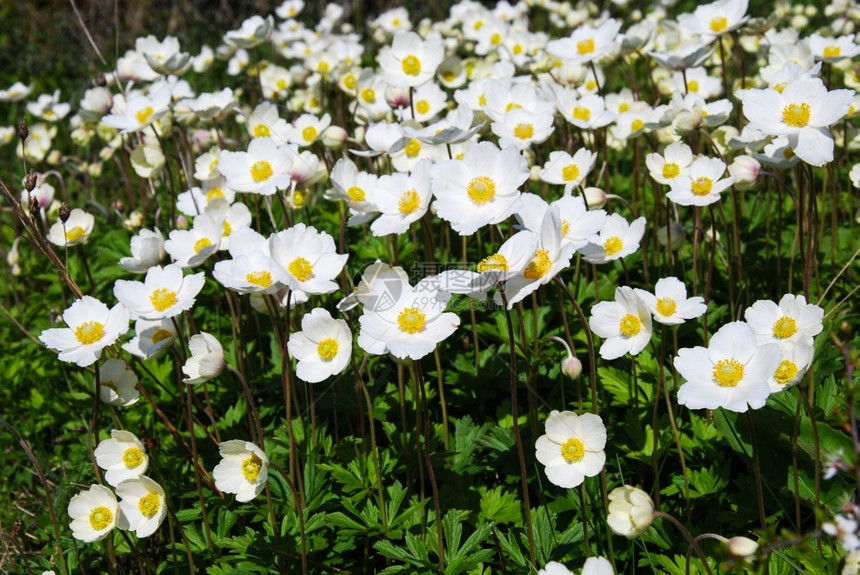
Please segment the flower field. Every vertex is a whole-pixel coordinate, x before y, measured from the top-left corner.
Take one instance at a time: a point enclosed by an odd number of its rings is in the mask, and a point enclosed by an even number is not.
[[[0,490],[0,571],[12,573],[326,573],[375,574],[852,573],[860,572],[860,437],[857,424],[860,173],[858,5],[846,0],[822,6],[779,1],[750,7],[746,0],[575,3],[552,0],[443,3],[443,7],[318,6],[287,0],[262,11],[221,13],[206,34],[122,32],[130,24],[116,13],[117,39],[72,6],[66,24],[86,48],[92,77],[34,78],[17,69],[0,74],[0,253],[3,257],[0,310],[4,381],[0,395],[0,463],[7,472]]]

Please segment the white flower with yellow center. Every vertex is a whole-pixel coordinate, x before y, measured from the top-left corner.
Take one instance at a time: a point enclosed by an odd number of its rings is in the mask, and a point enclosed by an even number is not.
[[[528,179],[529,171],[525,160],[520,154],[516,147],[510,146],[500,150],[489,142],[481,142],[467,147],[462,160],[445,160],[434,165],[431,172],[431,185],[435,196],[434,207],[438,216],[451,223],[453,229],[463,235],[470,235],[483,225],[500,223],[514,213],[520,206],[520,193],[518,188]]]
[[[148,359],[158,356],[172,344],[176,337],[175,328],[171,319],[164,319],[152,320],[138,319],[135,323],[135,336],[122,346],[123,350],[137,357]]]
[[[279,116],[277,105],[272,102],[266,101],[257,105],[251,113],[246,123],[246,127],[249,134],[252,138],[271,137],[277,142],[281,144],[287,143],[287,137],[289,126],[287,122]]]
[[[120,498],[119,506],[122,513],[118,525],[121,529],[134,531],[138,538],[148,537],[156,531],[166,516],[167,511],[164,490],[159,484],[148,477],[142,475],[136,478],[123,481],[116,486],[116,493]]]
[[[780,92],[774,88],[745,90],[741,94],[744,115],[749,122],[748,128],[770,135],[787,136],[793,152],[803,161],[814,166],[820,166],[833,160],[834,143],[828,127],[844,117],[849,111],[853,102],[854,91],[842,89],[828,91],[822,80],[816,77],[801,77],[785,84]]]
[[[213,475],[216,487],[223,492],[235,494],[237,501],[242,502],[250,501],[264,489],[268,475],[268,459],[264,452],[253,443],[240,440],[229,440],[222,442],[219,446],[219,451],[222,458],[220,462],[213,470]]]
[[[637,251],[644,233],[646,221],[644,217],[640,217],[628,224],[625,218],[616,212],[607,217],[599,234],[589,239],[589,243],[578,250],[589,263],[603,263],[624,257]]]
[[[448,96],[435,82],[429,82],[413,90],[411,105],[394,111],[396,115],[401,122],[409,120],[413,120],[423,123],[431,120],[446,109]]]
[[[371,232],[376,236],[382,236],[392,234],[400,234],[406,232],[411,224],[421,218],[427,212],[432,196],[430,189],[430,169],[432,162],[427,158],[418,163],[411,174],[399,172],[389,175],[380,176],[374,195],[375,202],[381,214],[370,226]]]
[[[123,280],[116,280],[114,287],[114,294],[121,303],[127,307],[133,319],[141,318],[151,320],[173,317],[192,307],[196,296],[203,287],[205,281],[204,272],[183,276],[182,268],[175,264],[164,266],[153,266],[148,270],[143,282]]]
[[[552,151],[539,176],[541,180],[551,184],[564,185],[564,195],[571,195],[573,188],[580,186],[595,164],[597,154],[581,147],[573,156],[564,151]]]
[[[111,357],[99,366],[98,391],[101,401],[110,405],[119,406],[129,406],[139,401],[139,391],[137,390],[138,378],[125,361]],[[94,389],[97,384],[94,377],[93,383]]]
[[[162,118],[168,113],[171,100],[171,86],[165,82],[158,91],[151,96],[140,95],[131,97],[125,104],[124,108],[121,112],[107,115],[100,120],[102,124],[120,130],[122,134],[141,130],[151,125]],[[115,99],[115,103],[120,101]]]
[[[605,340],[598,351],[603,359],[609,360],[618,358],[628,353],[635,356],[642,351],[649,342],[652,334],[652,317],[645,303],[641,300],[633,289],[627,286],[618,286],[615,292],[615,300],[600,302],[593,306],[589,325],[592,331]]]
[[[203,383],[220,375],[225,364],[225,358],[223,348],[219,341],[209,333],[202,332],[192,336],[187,343],[191,352],[181,370],[185,375],[183,382],[187,384]]]
[[[623,485],[612,490],[608,496],[609,501],[607,523],[613,532],[631,539],[640,536],[651,524],[654,517],[654,502],[647,493],[640,489],[629,485]]]
[[[307,383],[317,383],[333,375],[341,373],[348,366],[352,348],[352,334],[346,322],[341,319],[334,319],[326,309],[316,308],[303,316],[301,322],[302,330],[291,334],[288,343],[288,349],[291,356],[297,360],[296,376]]]
[[[46,237],[52,243],[60,247],[66,247],[80,244],[86,242],[89,238],[93,230],[94,224],[94,216],[78,208],[75,208],[70,211],[68,219],[65,223],[59,220],[54,223],[49,230]]]
[[[505,114],[502,120],[491,123],[491,131],[499,137],[499,144],[502,148],[513,146],[520,150],[526,149],[532,145],[541,143],[548,139],[554,130],[553,123],[553,116],[551,109],[540,112],[533,112],[529,110],[516,108]]]
[[[267,40],[271,34],[274,27],[274,19],[270,14],[267,18],[257,15],[253,15],[243,21],[242,25],[239,29],[227,32],[224,36],[224,41],[230,45],[235,47],[248,49],[256,46]]]
[[[68,327],[45,329],[38,337],[48,348],[59,351],[58,360],[72,362],[82,367],[89,366],[99,358],[103,348],[113,344],[128,329],[129,311],[120,303],[110,309],[100,301],[90,296],[83,296],[63,312],[63,319]]]
[[[770,300],[758,300],[745,311],[745,319],[756,336],[758,344],[775,343],[784,348],[788,346],[801,344],[812,348],[815,336],[823,330],[823,319],[824,311],[820,306],[808,303],[804,295],[784,294],[778,304]]]
[[[333,187],[323,194],[326,199],[336,201],[345,201],[350,211],[351,216],[348,221],[348,225],[359,225],[373,218],[378,211],[373,199],[378,177],[374,174],[359,170],[353,161],[347,158],[340,158],[331,171],[329,179]]]
[[[700,157],[691,163],[686,175],[680,175],[672,180],[670,184],[670,190],[665,197],[677,204],[687,206],[691,205],[700,206],[709,205],[719,200],[722,193],[734,183],[734,176],[723,178],[726,168],[725,162],[717,158]]]
[[[704,298],[699,296],[688,298],[685,283],[674,277],[666,277],[657,281],[654,294],[638,288],[634,290],[650,311],[654,320],[665,325],[678,325],[689,319],[697,318],[707,312],[707,306],[704,302]]]
[[[70,526],[74,538],[87,543],[94,542],[104,538],[117,526],[120,515],[119,504],[114,494],[109,488],[102,485],[93,484],[89,489],[75,495],[70,501],[68,507],[68,512],[71,519]]]
[[[213,272],[213,277],[225,287],[240,293],[273,293],[286,286],[289,280],[285,270],[280,266],[264,251],[254,251],[235,256],[231,259],[216,262]]]
[[[556,58],[561,58],[570,63],[586,63],[591,62],[611,52],[616,43],[617,37],[621,27],[621,21],[609,18],[596,29],[588,24],[580,24],[569,37],[551,41],[547,43],[547,51]]]
[[[769,379],[776,371],[781,360],[781,354],[778,346],[774,344],[756,345],[756,335],[745,322],[732,322],[723,326],[710,338],[709,347],[681,348],[674,360],[675,369],[686,381],[678,391],[678,403],[692,409],[716,409],[721,407],[734,412],[746,412],[748,408],[757,409],[764,406],[770,393]]]
[[[190,217],[205,213],[206,207],[209,203],[219,200],[225,201],[228,205],[232,205],[235,199],[236,191],[228,186],[225,178],[216,171],[216,175],[212,178],[205,181],[203,187],[193,187],[178,195],[176,206],[177,210]]]
[[[326,129],[331,125],[331,116],[327,113],[319,118],[312,114],[303,114],[296,119],[291,127],[286,132],[287,141],[300,147],[308,147],[321,138]]]
[[[816,33],[809,35],[806,39],[810,50],[815,59],[830,63],[833,63],[852,58],[860,54],[860,46],[856,42],[853,35],[844,35],[835,38],[822,36]]]
[[[226,185],[237,191],[255,193],[262,195],[272,195],[279,189],[288,189],[290,182],[289,171],[296,154],[290,147],[270,137],[255,138],[249,143],[247,152],[223,150],[219,153],[218,169],[226,179]]]
[[[208,214],[204,213],[194,217],[191,230],[185,230],[175,229],[171,231],[168,238],[164,243],[164,250],[175,260],[175,264],[182,268],[188,268],[197,266],[201,264],[219,249],[224,229],[222,220],[217,221]],[[226,205],[225,201],[219,201]]]
[[[144,273],[151,267],[160,263],[165,254],[163,237],[157,227],[154,231],[146,229],[141,229],[138,234],[132,237],[130,241],[130,246],[131,256],[121,258],[118,263],[124,270],[134,273]]]
[[[136,478],[146,472],[149,461],[144,447],[140,440],[132,433],[127,431],[113,429],[111,433],[111,438],[102,440],[94,451],[94,456],[99,467],[105,471],[105,481],[115,487],[124,480]]]
[[[776,393],[792,387],[800,382],[812,363],[814,356],[814,347],[800,342],[794,345],[779,346],[782,352],[782,357],[776,369],[768,380],[771,393]]]
[[[581,129],[590,130],[606,126],[611,123],[617,118],[617,114],[606,109],[606,104],[604,98],[598,94],[587,94],[580,99],[575,92],[566,90],[556,90],[556,107],[558,111],[567,122]]]
[[[436,35],[423,39],[416,33],[409,31],[398,31],[394,35],[391,45],[382,47],[378,56],[379,65],[382,70],[384,81],[395,87],[414,87],[419,86],[431,80],[444,56],[444,50],[441,37]]]
[[[358,345],[368,353],[379,355],[387,352],[397,358],[409,358],[417,360],[433,352],[437,344],[454,333],[460,322],[456,314],[444,311],[450,297],[449,293],[439,289],[439,284],[432,281],[421,281],[413,289],[405,279],[400,284],[396,280],[388,282],[375,282],[373,287],[376,297],[374,306],[365,305],[364,312],[359,319],[361,328],[358,337]]]
[[[568,489],[579,486],[585,478],[598,475],[605,465],[605,447],[607,436],[605,425],[598,415],[587,413],[580,415],[570,411],[560,412],[553,409],[545,424],[546,434],[536,440],[536,459],[545,466],[546,478],[556,486]]]
[[[717,0],[708,4],[699,5],[692,14],[684,14],[678,17],[678,22],[684,30],[695,35],[703,36],[703,40],[710,40],[739,28],[749,18],[746,14],[748,6],[748,0]]]
[[[330,293],[338,289],[338,285],[332,280],[340,274],[349,255],[336,253],[334,239],[328,234],[300,222],[289,229],[278,232],[269,238],[269,250],[273,259],[287,272],[287,285],[290,290],[311,294],[321,294]]]
[[[645,161],[651,176],[655,181],[661,184],[670,185],[677,178],[688,174],[689,170],[689,166],[693,163],[693,155],[692,150],[685,142],[675,142],[670,144],[664,149],[662,154],[654,152],[647,154]]]

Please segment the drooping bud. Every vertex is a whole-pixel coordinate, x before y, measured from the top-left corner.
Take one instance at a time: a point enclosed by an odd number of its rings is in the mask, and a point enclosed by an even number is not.
[[[564,374],[572,379],[577,379],[582,372],[583,367],[581,361],[577,358],[573,356],[568,356],[562,363],[561,370]]]
[[[725,542],[729,552],[733,557],[740,558],[748,558],[755,555],[759,546],[757,542],[745,537],[736,536],[729,539]]]

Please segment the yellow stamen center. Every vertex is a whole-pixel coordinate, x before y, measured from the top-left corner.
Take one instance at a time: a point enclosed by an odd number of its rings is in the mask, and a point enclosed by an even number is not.
[[[74,331],[74,334],[76,338],[81,344],[86,345],[92,344],[102,339],[104,332],[104,325],[95,321],[88,321],[77,326]]]
[[[251,455],[242,461],[241,468],[244,477],[250,482],[256,481],[262,469],[262,460],[256,454],[252,453]]]
[[[149,493],[138,500],[138,507],[140,511],[145,517],[150,518],[154,516],[158,511],[161,505],[160,498],[156,493]]]
[[[267,161],[261,160],[256,162],[252,165],[250,170],[252,178],[255,182],[262,182],[268,180],[273,174],[273,170],[271,164]]]
[[[423,115],[428,113],[430,109],[430,104],[425,100],[420,100],[415,104],[415,108],[416,112]]]
[[[689,80],[687,83],[687,88],[688,92],[694,92],[692,93],[698,92],[699,86],[699,85],[698,81],[694,80]]]
[[[356,87],[357,79],[354,74],[347,74],[343,79],[343,84],[347,89],[352,90]]]
[[[318,133],[314,126],[309,126],[304,128],[301,133],[303,138],[306,142],[310,142],[314,141],[317,137]]]
[[[140,125],[146,124],[150,117],[153,115],[154,111],[151,106],[148,106],[135,113],[135,117]]]
[[[270,287],[272,283],[272,276],[270,272],[266,270],[261,270],[248,273],[246,276],[246,281],[251,284],[259,286],[265,289]]]
[[[537,250],[529,263],[523,271],[523,275],[526,279],[533,280],[539,279],[545,275],[552,266],[552,262],[548,254],[548,250]]]
[[[403,193],[398,203],[399,211],[404,215],[408,215],[414,212],[420,206],[420,198],[416,190],[410,189]]]
[[[375,102],[376,98],[375,91],[370,87],[364,89],[360,92],[360,96],[362,100],[366,102],[371,104]]]
[[[579,55],[585,55],[591,53],[595,50],[595,43],[593,39],[590,38],[577,42],[577,50]]]
[[[155,344],[159,343],[161,341],[173,338],[173,333],[166,329],[160,328],[152,335],[151,340],[152,343]]]
[[[328,72],[330,67],[329,66],[328,62],[324,61],[320,61],[317,67],[319,72],[323,73],[324,74]]]
[[[525,140],[531,138],[534,133],[534,129],[532,123],[518,123],[514,129],[514,134],[517,138]]]
[[[100,506],[91,510],[89,516],[89,521],[92,528],[97,531],[100,531],[108,527],[113,521],[113,513],[106,507]]]
[[[177,300],[177,294],[172,290],[165,288],[157,288],[150,294],[150,300],[155,310],[163,312],[173,306]]]
[[[496,189],[494,180],[487,176],[477,176],[470,181],[467,187],[467,195],[477,204],[483,204],[492,201],[496,193]]]
[[[210,189],[207,193],[206,196],[207,203],[216,198],[224,198],[224,193],[220,187]]]
[[[623,242],[620,238],[616,236],[612,236],[604,241],[604,249],[607,256],[611,256],[617,253],[622,250],[623,246]]]
[[[796,321],[791,317],[787,316],[783,316],[773,324],[773,333],[776,338],[783,339],[787,339],[796,333],[797,329]]]
[[[711,191],[713,182],[710,178],[702,176],[691,182],[691,190],[695,195],[699,196],[703,196],[708,195]]]
[[[589,108],[582,106],[576,106],[573,111],[572,115],[574,119],[581,121],[586,121],[590,120],[591,112]]]
[[[306,259],[302,257],[298,257],[289,264],[287,270],[297,279],[303,282],[309,279],[313,272],[313,265]]]
[[[416,76],[420,73],[421,69],[421,63],[418,57],[413,55],[409,55],[403,59],[402,64],[402,68],[404,73],[411,76]]]
[[[621,113],[625,112],[629,110],[629,103],[625,102],[623,102],[619,104],[619,112]]]
[[[413,138],[407,144],[404,149],[407,157],[412,158],[416,157],[420,153],[421,149],[421,144],[417,139]]]
[[[665,317],[669,317],[673,315],[676,311],[677,307],[675,300],[668,297],[664,297],[657,300],[656,305],[657,312],[661,315]]]
[[[621,334],[626,337],[631,337],[637,335],[641,330],[641,322],[639,318],[632,314],[626,314],[621,320],[619,324],[619,329]]]
[[[397,322],[402,332],[413,334],[423,331],[426,323],[426,315],[420,309],[414,308],[404,308],[398,315]]]
[[[501,42],[502,38],[500,34],[499,33],[495,33],[491,36],[490,41],[493,46],[497,45]]]
[[[508,267],[506,259],[504,255],[497,253],[483,259],[477,266],[477,273],[483,273],[489,271],[508,271]]]
[[[785,385],[794,379],[799,370],[796,364],[788,360],[782,360],[774,374],[774,380],[781,385]]]
[[[562,168],[562,175],[563,179],[567,182],[574,181],[579,177],[580,173],[579,167],[576,164],[572,163]]]
[[[85,231],[82,227],[78,226],[74,226],[66,230],[65,234],[66,242],[69,243],[78,239],[85,235]]]
[[[254,137],[268,137],[271,133],[269,127],[264,124],[258,124],[253,128],[253,133]]]
[[[721,32],[727,28],[728,22],[726,16],[719,16],[711,19],[709,26],[712,32],[717,33]]]
[[[631,132],[637,132],[642,129],[644,128],[644,122],[640,118],[636,118],[631,124]]]
[[[222,236],[225,237],[229,236],[232,232],[232,228],[227,220],[224,220],[222,224]]]
[[[663,177],[667,179],[671,179],[677,177],[680,173],[680,168],[677,163],[668,162],[663,165],[662,172]]]
[[[784,122],[789,126],[798,128],[806,126],[809,122],[811,110],[809,104],[804,102],[799,104],[790,104],[784,108],[782,113]]]
[[[337,355],[338,349],[338,342],[332,338],[326,338],[319,342],[317,348],[317,352],[321,359],[328,361],[332,360]]]
[[[202,250],[212,245],[212,242],[207,238],[201,238],[196,241],[194,245],[194,249],[195,253],[199,253]]]
[[[566,462],[570,464],[578,462],[583,459],[585,452],[585,448],[583,443],[580,439],[572,437],[567,439],[561,446],[561,453]]]
[[[712,373],[718,384],[723,387],[733,387],[737,385],[743,377],[744,373],[744,365],[735,359],[731,358],[718,361],[713,367]]]
[[[833,45],[829,46],[826,46],[823,51],[823,56],[825,59],[830,58],[835,58],[841,56],[841,48],[838,46]]]
[[[127,468],[132,469],[138,467],[143,462],[144,456],[142,451],[137,447],[130,447],[123,452],[122,459],[123,463]]]
[[[360,202],[365,200],[366,195],[363,189],[357,186],[352,186],[345,191],[346,195],[354,202]]]

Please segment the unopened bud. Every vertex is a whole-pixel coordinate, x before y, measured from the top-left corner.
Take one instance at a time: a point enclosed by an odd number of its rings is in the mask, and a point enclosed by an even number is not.
[[[16,125],[16,131],[18,136],[21,140],[25,140],[29,137],[29,132],[25,119],[20,119]]]
[[[725,542],[727,546],[729,553],[736,558],[747,558],[755,555],[758,549],[758,543],[747,538],[738,536],[729,539]]]
[[[601,209],[605,204],[607,199],[607,195],[601,188],[595,187],[587,187],[583,189],[583,195],[589,210]]]
[[[568,356],[562,363],[561,369],[564,374],[572,379],[577,379],[581,374],[583,367],[581,361],[577,358],[573,356]]]
[[[36,172],[32,169],[30,169],[25,177],[25,188],[28,192],[32,192],[36,186],[37,180],[37,176]]]
[[[665,247],[669,246],[671,250],[676,251],[682,247],[686,240],[686,234],[683,226],[673,221],[669,226],[664,226],[657,231],[657,238],[659,243]]]
[[[60,207],[59,212],[59,217],[60,221],[64,224],[68,221],[70,214],[71,209],[69,203],[63,202]]]

